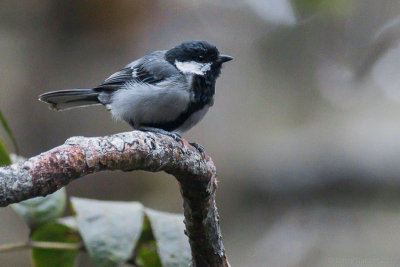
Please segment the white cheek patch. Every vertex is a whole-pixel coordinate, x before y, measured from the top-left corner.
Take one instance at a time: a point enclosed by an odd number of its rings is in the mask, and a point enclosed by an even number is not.
[[[175,62],[175,66],[182,72],[185,73],[189,73],[201,75],[204,75],[204,73],[211,69],[211,63],[201,63],[193,61],[185,62],[180,62],[176,60]]]

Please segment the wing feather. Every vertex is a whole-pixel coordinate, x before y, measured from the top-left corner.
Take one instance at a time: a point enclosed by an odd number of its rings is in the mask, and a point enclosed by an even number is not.
[[[117,90],[124,86],[128,83],[136,83],[149,84],[153,85],[169,79],[175,79],[183,75],[176,68],[164,59],[165,51],[156,51],[140,59],[133,62],[128,65],[123,69],[113,74],[109,77],[102,83],[93,90],[99,91],[112,92]]]

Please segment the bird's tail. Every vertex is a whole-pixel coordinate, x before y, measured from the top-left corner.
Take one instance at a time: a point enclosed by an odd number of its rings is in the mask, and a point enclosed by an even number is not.
[[[51,108],[57,110],[63,110],[75,108],[84,106],[101,104],[98,98],[99,93],[91,89],[69,89],[71,90],[51,91],[43,94],[39,96],[39,100],[47,103],[51,104]]]

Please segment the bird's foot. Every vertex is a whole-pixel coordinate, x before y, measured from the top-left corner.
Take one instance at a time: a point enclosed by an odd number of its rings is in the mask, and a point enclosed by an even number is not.
[[[142,127],[138,130],[152,132],[161,134],[166,135],[173,138],[174,140],[183,146],[184,144],[182,138],[179,133],[174,132],[170,132],[162,129],[149,127]]]
[[[204,147],[199,144],[195,142],[191,142],[193,143],[190,143],[190,145],[197,149],[199,151],[203,158],[205,157],[206,153],[205,149],[204,148]]]
[[[184,145],[181,135],[177,133],[173,132],[167,132],[166,136],[167,135],[171,137],[177,142],[183,146],[184,146]]]

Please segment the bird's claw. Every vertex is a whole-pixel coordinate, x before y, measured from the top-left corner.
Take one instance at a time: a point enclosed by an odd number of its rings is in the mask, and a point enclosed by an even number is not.
[[[197,149],[199,151],[203,158],[205,157],[206,153],[205,149],[204,148],[204,147],[199,144],[195,142],[191,142],[193,143],[190,143],[190,145]]]
[[[156,133],[166,135],[170,137],[171,137],[182,146],[184,146],[184,143],[182,139],[181,135],[175,132],[170,132],[162,129],[149,127],[142,127],[138,129],[142,131],[147,131]]]
[[[184,145],[182,138],[178,133],[172,132],[171,132],[169,136],[171,137],[182,146]]]

